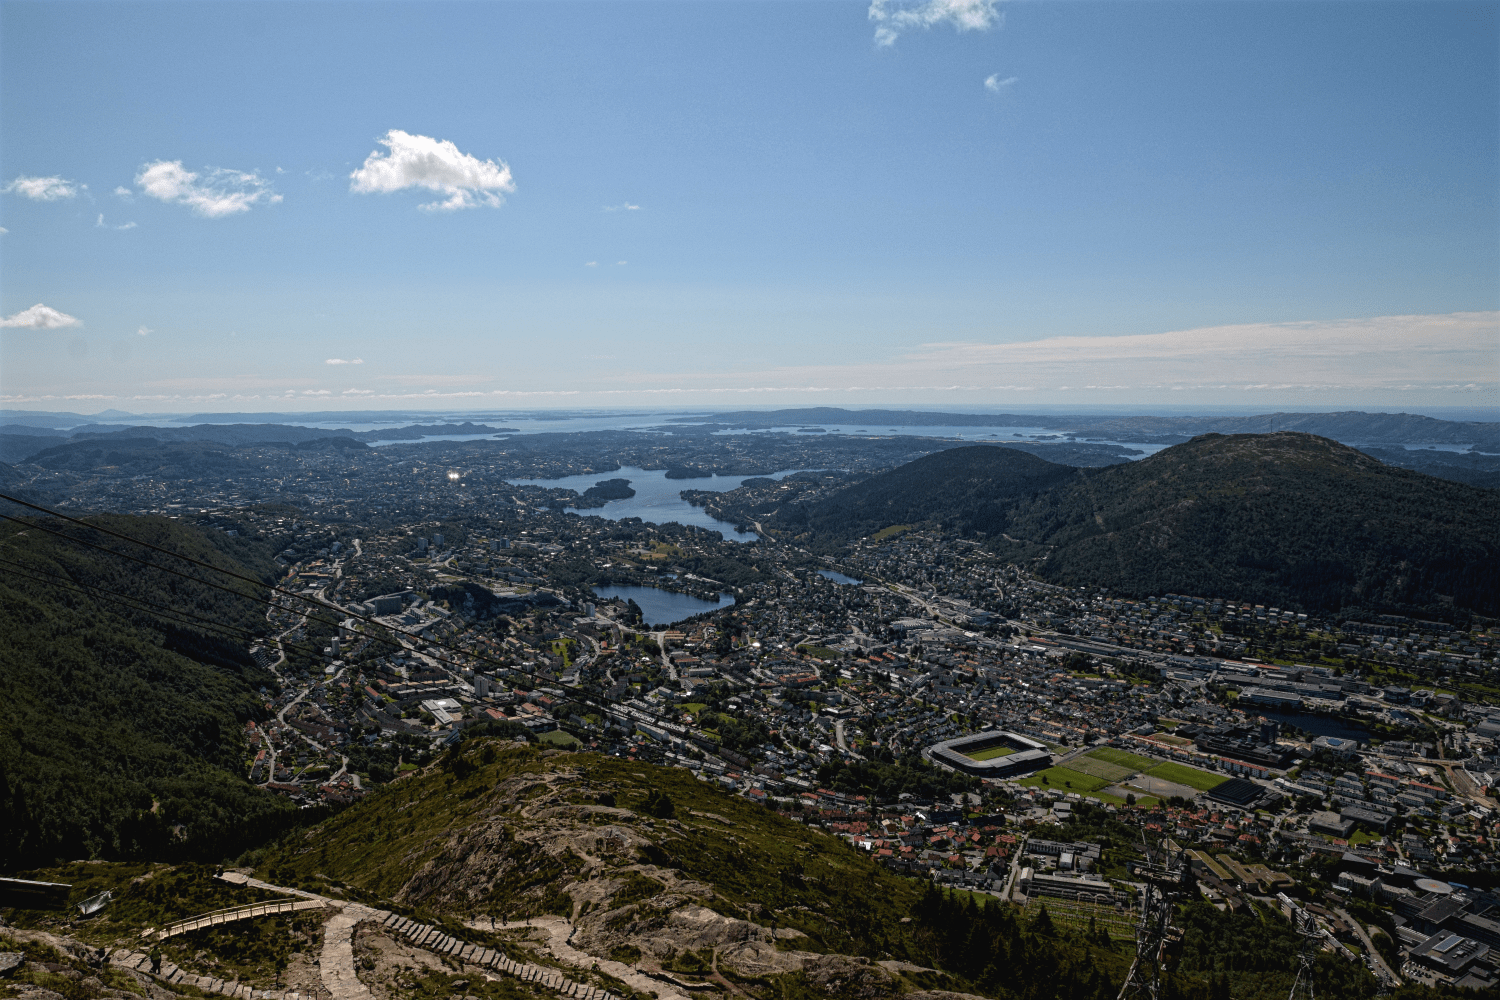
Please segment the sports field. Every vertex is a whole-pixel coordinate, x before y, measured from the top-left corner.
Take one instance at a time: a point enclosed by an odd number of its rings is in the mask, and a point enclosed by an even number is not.
[[[1048,787],[1063,791],[1093,792],[1112,784],[1111,781],[1065,767],[1055,766],[1038,772],[1020,781],[1023,786]]]
[[[1110,747],[1100,747],[1088,752],[1086,756],[1099,760],[1129,768],[1133,771],[1144,770],[1154,766],[1157,762],[1149,758]]]
[[[1112,782],[1118,782],[1135,773],[1136,769],[1094,758],[1088,755],[1070,759],[1065,766],[1070,769],[1078,771]]]
[[[977,762],[998,758],[1015,753],[1015,749],[1008,746],[999,746],[962,755]]]
[[[1226,776],[1212,773],[1175,763],[1168,762],[1155,765],[1145,772],[1149,776],[1188,786],[1200,791],[1208,791],[1230,779]]]

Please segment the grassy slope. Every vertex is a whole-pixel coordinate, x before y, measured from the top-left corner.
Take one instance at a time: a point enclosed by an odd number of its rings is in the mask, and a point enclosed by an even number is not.
[[[0,870],[46,863],[57,857],[219,858],[236,851],[290,808],[274,797],[254,789],[240,776],[244,721],[263,713],[257,687],[274,680],[245,656],[243,639],[227,640],[197,626],[168,625],[159,618],[98,600],[60,584],[82,583],[249,628],[264,626],[263,608],[255,603],[9,522],[0,528],[0,556],[9,562],[0,576],[0,619],[6,623],[0,654],[0,809],[10,820],[0,826]],[[253,543],[209,534],[164,518],[104,517],[109,527],[238,572],[264,575],[271,565]]]
[[[682,771],[596,755],[567,753],[477,739],[415,777],[401,780],[305,834],[295,834],[264,858],[259,875],[320,886],[338,879],[363,899],[389,899],[431,919],[546,911],[574,913],[577,946],[601,955],[659,930],[666,912],[695,902],[728,916],[803,932],[794,947],[803,951],[916,961],[948,973],[924,985],[1005,997],[1016,995],[1114,996],[1127,959],[1072,934],[1032,926],[1017,910],[992,902],[985,907],[889,873],[841,841],[720,791]],[[801,973],[737,980],[753,996],[764,999],[833,995]],[[652,793],[671,799],[677,818],[653,818],[645,814]],[[618,836],[634,848],[610,852],[590,846]],[[600,795],[611,797],[621,809],[598,805]]]
[[[606,870],[643,872],[658,867],[713,887],[712,907],[734,915],[785,908],[807,893],[827,903],[820,913],[787,913],[781,924],[801,929],[825,948],[850,947],[858,925],[897,920],[917,897],[917,883],[891,875],[841,842],[697,780],[685,771],[590,754],[575,754],[497,743],[484,764],[483,751],[472,751],[473,769],[434,766],[345,811],[267,857],[260,873],[276,879],[313,879],[318,872],[380,897],[447,912],[502,915],[557,905],[557,895],[586,868],[576,858],[538,856],[527,835],[564,822],[583,831],[615,825],[626,825],[655,846],[605,860]],[[450,881],[421,879],[421,870],[448,870],[474,856],[454,853],[485,837],[500,840],[481,868]],[[666,794],[676,805],[676,820],[594,809],[600,794],[612,795],[621,808],[641,810],[651,790]],[[553,807],[583,807],[574,814],[528,819],[521,813],[534,798],[556,800]],[[478,875],[485,891],[469,889],[469,875]],[[536,779],[561,776],[553,790]],[[716,814],[726,820],[692,815],[693,811]]]

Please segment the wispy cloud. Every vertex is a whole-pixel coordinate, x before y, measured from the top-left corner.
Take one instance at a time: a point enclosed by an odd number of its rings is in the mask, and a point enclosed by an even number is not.
[[[598,265],[597,261],[590,261],[586,262],[584,266],[589,267],[597,267]]]
[[[624,202],[618,205],[604,207],[603,211],[608,213],[621,212],[632,212],[641,210],[641,206],[627,202]]]
[[[131,189],[123,186],[117,186],[113,193],[115,196],[127,201],[133,201],[134,193]]]
[[[485,206],[497,208],[504,203],[503,193],[513,193],[515,185],[509,166],[502,161],[480,159],[460,151],[454,143],[393,129],[377,141],[388,149],[387,156],[375,150],[367,158],[362,166],[351,174],[351,191],[358,193],[387,193],[410,188],[420,188],[447,195],[446,200],[427,203],[418,207],[430,211],[450,211]]]
[[[282,196],[274,192],[269,182],[256,173],[222,168],[210,168],[203,174],[186,170],[180,160],[170,161],[161,160],[148,163],[134,180],[145,194],[164,202],[186,205],[199,215],[208,218],[219,218],[244,212],[260,203],[273,204],[282,202]]]
[[[871,0],[867,18],[876,23],[874,39],[877,46],[886,47],[892,46],[903,31],[919,28],[924,30],[943,23],[951,24],[956,31],[985,30],[1003,22],[1003,14],[997,10],[997,0]]]
[[[138,327],[136,332],[138,336],[147,336],[154,332],[153,330],[144,325]]]
[[[1225,392],[1253,394],[1271,392],[1312,397],[1318,394],[1403,394],[1500,393],[1500,379],[1493,364],[1495,345],[1500,338],[1500,311],[1435,315],[1394,316],[1347,320],[1251,324],[1124,336],[1071,336],[1010,343],[937,343],[924,345],[900,357],[846,365],[790,367],[744,375],[745,391],[754,386],[816,386],[832,391],[913,391],[946,387],[955,391],[1090,394],[1125,392],[1141,398],[1162,391],[1181,392],[1199,400],[1222,399]],[[707,383],[709,375],[691,375]]]
[[[350,395],[354,396],[367,395],[372,395],[375,390],[361,389],[351,389],[353,388],[344,390],[343,395]]]
[[[360,365],[364,363],[361,358],[348,359],[330,358],[325,361],[325,364],[332,365]]]
[[[984,87],[993,92],[999,93],[1018,82],[1019,77],[1013,76],[1000,80],[998,72],[985,78],[984,83]]]
[[[28,176],[18,176],[3,188],[0,188],[0,192],[17,194],[35,201],[52,202],[76,197],[81,190],[86,190],[86,186],[59,176],[42,177]]]
[[[27,309],[23,310],[8,317],[0,318],[0,327],[35,329],[51,329],[81,326],[83,321],[43,304],[39,303]]]
[[[116,226],[110,226],[105,223],[103,213],[98,215],[96,222],[96,228],[101,228],[112,229],[121,231],[136,228],[137,223],[133,221]]]

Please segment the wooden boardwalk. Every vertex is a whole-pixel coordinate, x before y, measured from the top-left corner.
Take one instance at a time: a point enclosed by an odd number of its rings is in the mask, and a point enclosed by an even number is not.
[[[333,900],[300,890],[286,889],[236,874],[224,880],[297,895],[297,899],[259,903],[205,913],[148,934],[147,938],[163,939],[205,927],[280,913],[324,909],[336,911],[325,931],[324,951],[320,965],[323,988],[317,991],[263,990],[241,983],[192,974],[165,960],[157,977],[169,983],[185,983],[204,991],[241,1000],[366,1000],[371,994],[355,975],[350,947],[355,924],[368,921],[421,949],[516,978],[538,989],[578,1000],[621,1000],[613,993],[569,978],[556,968],[515,961],[497,951],[455,938],[436,928],[394,914],[355,903]],[[111,963],[150,975],[148,954],[122,949],[111,954]]]
[[[212,911],[171,925],[154,934],[160,940],[202,928],[267,915],[324,908],[324,901],[315,899],[301,899],[297,900],[271,901]]]

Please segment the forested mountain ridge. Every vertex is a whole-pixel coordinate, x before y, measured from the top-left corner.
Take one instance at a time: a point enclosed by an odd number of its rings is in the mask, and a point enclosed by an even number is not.
[[[177,624],[138,606],[134,610],[103,595],[120,594],[228,626],[264,631],[264,605],[50,534],[44,527],[181,570],[191,567],[63,521],[39,519],[31,524],[0,524],[0,782],[0,869],[62,857],[219,857],[237,842],[263,834],[289,806],[243,780],[244,722],[264,715],[262,685],[275,686],[275,679],[247,657],[245,635],[181,619]],[[105,516],[89,520],[179,553],[271,583],[276,569],[265,544],[201,530],[166,518]],[[254,590],[250,584],[234,584],[242,593]]]
[[[1026,495],[1053,487],[1075,477],[1079,471],[1014,449],[984,445],[943,450],[851,485],[813,504],[789,509],[778,520],[779,525],[793,531],[805,530],[847,538],[866,535],[892,525],[932,521],[961,534],[1003,532],[1013,504]]]
[[[1087,469],[1019,463],[994,446],[952,449],[847,487],[799,511],[777,517],[778,528],[839,539],[869,535],[893,524],[924,522],[1005,547],[1017,542],[1031,546],[1017,558],[1041,556],[1034,569],[1045,579],[1060,583],[1096,585],[1139,596],[1172,591],[1330,610],[1350,605],[1417,608],[1451,606],[1500,614],[1500,497],[1495,492],[1396,468],[1335,441],[1295,431],[1272,434],[1203,435],[1137,462]]]
[[[1012,533],[1054,547],[1039,572],[1053,582],[1084,582],[1142,594],[1171,591],[1328,609],[1354,604],[1411,607],[1454,605],[1492,615],[1500,610],[1500,499],[1494,492],[1392,467],[1337,442],[1294,431],[1267,435],[1205,435],[1139,462],[1082,472],[1075,483],[1017,505],[1011,512]]]

